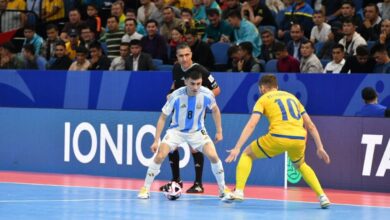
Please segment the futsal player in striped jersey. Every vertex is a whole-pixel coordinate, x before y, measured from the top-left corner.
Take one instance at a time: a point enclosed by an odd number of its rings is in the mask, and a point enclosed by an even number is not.
[[[226,194],[231,193],[225,185],[224,171],[222,163],[217,154],[213,141],[207,133],[204,123],[204,117],[207,108],[211,110],[214,121],[216,127],[215,142],[220,142],[223,138],[220,111],[213,94],[210,90],[202,86],[202,74],[197,71],[188,71],[185,77],[185,87],[175,90],[170,96],[163,108],[156,127],[156,132],[154,141],[151,147],[152,152],[158,152],[150,164],[148,168],[144,184],[139,193],[138,198],[147,200],[150,196],[150,189],[153,181],[160,172],[160,168],[163,161],[167,156],[169,152],[174,150],[181,144],[185,142],[195,150],[201,152],[208,157],[211,162],[212,171],[217,181],[219,188],[219,195],[221,198]],[[173,112],[172,121],[165,135],[160,144],[158,143],[167,118]]]
[[[315,173],[305,162],[306,134],[306,128],[313,138],[317,149],[317,156],[326,163],[330,163],[330,159],[327,153],[324,149],[318,130],[306,112],[304,107],[295,96],[287,92],[278,90],[278,83],[275,75],[269,74],[261,77],[259,84],[259,89],[262,95],[255,104],[252,114],[234,148],[230,150],[230,154],[225,161],[229,163],[236,160],[243,145],[252,134],[258,122],[263,114],[267,118],[270,124],[268,133],[254,141],[245,149],[240,158],[236,170],[236,190],[232,193],[227,194],[222,200],[228,202],[236,200],[242,201],[244,198],[244,187],[251,171],[253,160],[265,158],[271,158],[282,153],[287,152],[294,165],[301,173],[305,181],[312,189],[318,197],[322,208],[326,208],[330,205],[330,201],[325,194]]]

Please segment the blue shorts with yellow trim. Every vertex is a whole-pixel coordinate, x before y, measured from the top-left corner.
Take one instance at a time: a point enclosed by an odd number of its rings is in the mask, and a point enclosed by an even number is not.
[[[273,134],[269,133],[259,138],[251,143],[250,146],[257,158],[264,158],[266,157],[271,158],[285,152],[287,152],[292,162],[296,163],[304,159],[305,150],[306,146],[306,137],[297,136],[293,136]]]

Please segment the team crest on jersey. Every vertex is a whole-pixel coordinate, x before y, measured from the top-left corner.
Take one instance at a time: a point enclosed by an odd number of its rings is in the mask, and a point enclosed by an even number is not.
[[[186,108],[187,107],[186,104],[183,104],[179,107],[182,108]]]
[[[196,106],[196,109],[201,109],[202,108],[202,104],[198,103]]]

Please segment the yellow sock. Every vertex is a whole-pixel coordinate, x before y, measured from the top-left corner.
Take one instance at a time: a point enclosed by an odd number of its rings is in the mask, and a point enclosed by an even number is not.
[[[244,190],[246,183],[247,180],[251,171],[253,161],[252,160],[247,154],[243,153],[240,158],[236,169],[236,189],[239,190]]]
[[[312,168],[305,163],[304,163],[300,166],[299,171],[301,172],[302,176],[307,184],[311,187],[312,190],[314,190],[318,197],[319,196],[325,193],[324,192],[318,179],[315,173]]]

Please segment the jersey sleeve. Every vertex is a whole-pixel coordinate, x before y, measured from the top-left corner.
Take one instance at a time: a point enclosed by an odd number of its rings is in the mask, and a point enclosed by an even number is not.
[[[306,112],[305,108],[298,99],[297,102],[298,100],[298,108],[301,115],[305,114]]]
[[[253,109],[252,114],[264,114],[264,105],[265,99],[263,97],[265,96],[263,96],[259,98],[255,105]]]
[[[209,108],[210,110],[215,107],[213,106],[216,106],[216,101],[214,95],[212,93],[211,91],[211,93],[208,97],[207,106],[206,104],[207,108]]]
[[[177,98],[175,97],[178,97],[172,94],[169,98],[165,104],[162,109],[162,113],[163,113],[168,116],[171,114],[174,108],[174,106],[176,102]]]

